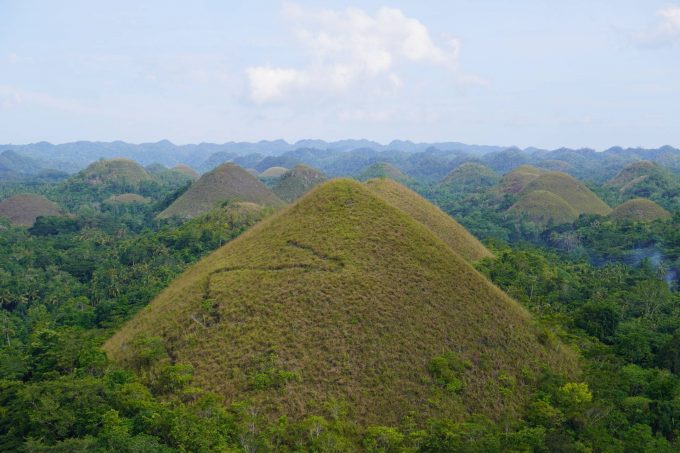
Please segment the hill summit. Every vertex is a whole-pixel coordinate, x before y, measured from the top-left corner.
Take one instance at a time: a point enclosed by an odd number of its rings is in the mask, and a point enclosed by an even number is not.
[[[105,349],[112,359],[120,363],[134,363],[137,338],[159,337],[169,357],[195,367],[195,384],[223,395],[228,402],[249,400],[264,417],[288,416],[297,420],[333,401],[345,401],[353,418],[367,423],[398,424],[410,415],[419,423],[432,416],[460,419],[470,413],[480,413],[496,419],[520,410],[527,399],[530,387],[526,377],[544,367],[574,369],[574,358],[558,344],[542,345],[526,311],[492,284],[420,222],[390,204],[362,184],[348,180],[333,180],[315,188],[292,206],[267,219],[190,268],[106,342]]]
[[[497,184],[500,178],[495,172],[481,163],[473,162],[465,162],[454,169],[445,176],[439,183],[437,188],[450,190],[456,192],[465,192],[488,188]]]
[[[406,182],[410,180],[410,177],[393,165],[385,162],[379,162],[370,165],[362,169],[358,177],[360,181],[376,178],[388,178],[400,182]]]
[[[317,185],[323,182],[327,179],[323,172],[308,166],[301,164],[294,167],[294,168],[285,172],[274,185],[273,190],[279,197],[288,202],[292,202]]]
[[[226,201],[244,201],[266,206],[280,207],[285,203],[255,177],[234,163],[226,163],[205,174],[191,185],[184,193],[167,208],[158,215],[159,218],[167,218],[171,217],[190,218],[209,211],[215,207],[218,203]]]
[[[8,218],[13,225],[20,226],[32,226],[37,218],[41,216],[57,216],[62,214],[57,205],[53,202],[42,196],[34,194],[18,194],[0,201],[0,217]]]
[[[621,222],[627,221],[634,222],[649,222],[660,219],[667,219],[672,217],[671,213],[654,202],[643,198],[636,198],[625,202],[618,206],[611,212],[610,217],[614,220]]]
[[[106,186],[121,187],[138,188],[141,183],[147,181],[153,181],[154,179],[142,166],[131,160],[122,158],[115,158],[109,160],[101,159],[93,163],[72,178],[75,181],[82,181],[94,186]]]

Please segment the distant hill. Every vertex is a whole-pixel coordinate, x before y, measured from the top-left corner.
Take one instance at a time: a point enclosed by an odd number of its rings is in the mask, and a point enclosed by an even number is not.
[[[286,202],[292,202],[304,194],[317,185],[327,180],[326,176],[319,170],[303,165],[296,165],[293,169],[289,170],[282,174],[271,190]]]
[[[281,176],[288,171],[288,169],[284,167],[277,166],[275,167],[271,167],[267,168],[258,175],[261,178],[277,178]]]
[[[487,189],[498,183],[500,176],[490,169],[482,164],[475,162],[467,162],[460,165],[446,175],[437,185],[437,189],[455,192],[466,192]]]
[[[154,177],[147,172],[142,166],[132,160],[120,158],[106,160],[99,160],[91,164],[84,170],[70,178],[70,182],[83,182],[91,186],[125,188],[138,189],[143,182],[149,182],[154,181]]]
[[[626,221],[631,222],[649,222],[660,219],[667,219],[672,217],[671,213],[652,201],[641,198],[629,200],[614,208],[609,217],[616,221],[622,222]]]
[[[501,178],[498,184],[498,189],[501,193],[508,194],[517,194],[524,190],[528,184],[539,176],[547,172],[546,170],[541,169],[528,165],[522,165],[507,173]]]
[[[135,204],[147,204],[151,201],[150,199],[137,194],[131,193],[124,193],[126,194],[114,195],[106,199],[104,203],[112,205]]]
[[[359,181],[364,181],[375,178],[388,178],[400,182],[406,182],[410,180],[409,176],[404,173],[393,165],[385,162],[379,162],[370,165],[362,169],[358,176]]]
[[[61,211],[55,203],[42,196],[34,194],[18,194],[0,201],[0,217],[8,218],[11,224],[17,226],[32,226],[35,222],[36,218],[42,216],[55,216],[62,215]]]
[[[541,227],[546,227],[550,225],[557,225],[574,222],[579,216],[579,212],[561,197],[551,192],[544,190],[536,190],[530,192],[523,196],[513,205],[507,210],[510,215],[523,216],[537,225]]]
[[[382,199],[403,211],[427,227],[432,231],[455,252],[459,254],[468,261],[476,261],[493,255],[483,244],[456,221],[427,200],[408,188],[390,179],[373,179],[366,182],[367,187]]]
[[[653,197],[661,199],[667,198],[667,193],[672,192],[677,192],[680,188],[680,179],[665,168],[655,163],[648,161],[638,161],[627,166],[613,178],[604,185],[617,190],[626,197]]]
[[[172,169],[178,171],[187,175],[190,179],[195,180],[199,178],[200,177],[199,173],[194,170],[194,169],[187,165],[182,164],[178,164]]]
[[[157,218],[166,218],[176,216],[182,218],[190,218],[209,211],[219,203],[227,201],[246,201],[262,205],[278,207],[284,205],[283,201],[267,188],[255,177],[237,165],[230,163],[225,163],[202,176],[185,192],[166,209],[159,214]]]
[[[533,191],[542,190],[547,191],[559,196],[580,214],[591,214],[606,215],[611,212],[611,208],[605,204],[602,200],[582,183],[566,173],[556,172],[550,172],[542,174],[530,182],[522,191],[521,196]]]
[[[258,415],[271,420],[284,416],[297,421],[333,401],[346,402],[351,418],[367,423],[394,426],[409,417],[418,427],[431,417],[459,420],[474,412],[498,420],[523,410],[533,389],[525,377],[541,370],[574,371],[577,361],[559,342],[542,344],[527,312],[486,279],[426,227],[361,184],[348,180],[334,180],[318,186],[294,205],[265,220],[190,268],[103,345],[111,360],[125,365],[134,359],[136,338],[159,337],[171,360],[193,365],[195,385],[220,394],[228,402],[250,400]]]

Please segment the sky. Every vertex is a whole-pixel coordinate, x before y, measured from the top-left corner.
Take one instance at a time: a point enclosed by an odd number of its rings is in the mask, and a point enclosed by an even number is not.
[[[149,142],[168,139],[177,144],[237,141],[368,138],[384,143],[397,139],[425,142],[452,141],[481,144],[545,148],[680,145],[680,1],[632,0],[547,0],[313,1],[170,1],[0,0],[0,143],[63,142],[82,140]]]

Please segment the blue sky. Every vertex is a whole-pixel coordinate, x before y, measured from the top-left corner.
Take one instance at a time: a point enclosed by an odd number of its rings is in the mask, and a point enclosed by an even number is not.
[[[320,138],[324,139],[367,138],[383,142],[399,139],[548,147],[587,147],[680,145],[680,1],[628,0],[469,0],[362,2],[306,1],[288,2],[166,1],[62,1],[0,0],[0,143],[25,143],[45,140],[57,143],[80,140],[172,141],[178,143],[219,142],[242,140]]]

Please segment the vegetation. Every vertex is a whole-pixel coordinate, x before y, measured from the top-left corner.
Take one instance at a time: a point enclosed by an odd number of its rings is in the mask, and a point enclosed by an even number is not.
[[[370,165],[362,169],[358,176],[359,181],[364,181],[375,178],[388,178],[403,183],[408,182],[411,178],[393,165],[383,162],[379,162]]]
[[[579,216],[579,212],[557,194],[544,190],[533,190],[520,197],[519,200],[508,209],[508,213],[515,216],[524,217],[535,224],[540,227],[544,227],[574,222]]]
[[[261,172],[258,176],[261,178],[276,178],[280,177],[285,173],[289,170],[288,169],[284,167],[276,166],[274,167],[270,167]]]
[[[297,165],[292,169],[285,172],[280,177],[273,187],[273,191],[282,199],[287,202],[293,202],[314,187],[327,179],[325,175],[320,171],[305,165]]]
[[[652,201],[641,198],[636,198],[625,202],[618,206],[610,213],[609,217],[618,222],[649,222],[661,219],[670,219],[671,213],[664,209]]]
[[[279,198],[252,175],[237,165],[230,163],[226,163],[205,174],[194,183],[169,206],[158,215],[159,220],[173,217],[184,218],[191,218],[209,211],[218,204],[227,201],[235,202],[240,201],[250,202],[261,205],[279,207],[285,204]]]
[[[489,188],[497,184],[500,178],[500,176],[487,167],[479,163],[473,162],[466,162],[457,167],[446,175],[437,186],[437,190],[449,192],[471,192]]]
[[[551,172],[542,174],[529,183],[522,191],[522,195],[538,190],[544,190],[553,193],[561,198],[580,214],[591,214],[606,215],[610,213],[611,209],[589,189],[585,185],[569,175],[565,173],[557,172]]]

